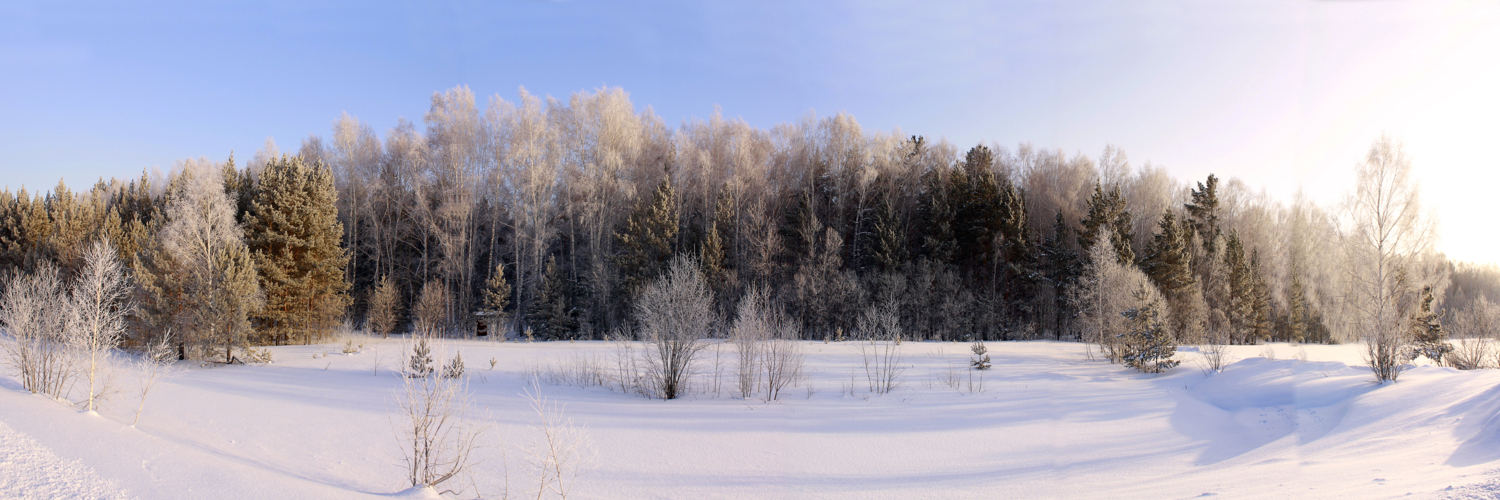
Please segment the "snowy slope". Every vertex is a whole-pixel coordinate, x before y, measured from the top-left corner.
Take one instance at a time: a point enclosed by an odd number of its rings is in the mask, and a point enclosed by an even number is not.
[[[712,386],[713,350],[695,382],[699,391],[680,401],[654,401],[597,387],[542,386],[545,395],[565,405],[568,417],[587,428],[598,456],[578,484],[580,498],[1184,498],[1208,495],[1229,498],[1493,498],[1500,483],[1493,471],[1500,456],[1500,372],[1417,367],[1393,384],[1377,386],[1359,360],[1358,346],[1274,346],[1275,360],[1259,345],[1233,348],[1237,361],[1220,374],[1206,375],[1194,366],[1195,352],[1183,350],[1184,365],[1161,375],[1144,375],[1088,358],[1081,344],[1046,342],[990,343],[994,369],[987,373],[983,393],[967,391],[967,344],[904,342],[904,385],[889,395],[869,393],[856,344],[806,342],[808,379],[773,403],[732,398],[732,351],[722,350],[720,394],[702,391]],[[102,498],[356,498],[388,495],[406,489],[390,413],[400,381],[393,373],[402,342],[388,339],[350,356],[331,345],[274,347],[277,362],[269,366],[191,367],[153,390],[138,429],[128,426],[136,400],[121,395],[96,418],[22,392],[11,378],[0,381],[0,457],[29,457],[0,463],[0,484],[29,485],[35,498],[72,498],[39,488],[76,487]],[[498,496],[507,478],[513,495],[532,488],[523,448],[536,437],[529,402],[521,396],[527,366],[595,356],[608,361],[616,347],[602,342],[522,344],[462,341],[443,346],[468,361],[477,415],[489,429],[474,485],[487,496]],[[64,472],[42,474],[39,459],[71,464]]]

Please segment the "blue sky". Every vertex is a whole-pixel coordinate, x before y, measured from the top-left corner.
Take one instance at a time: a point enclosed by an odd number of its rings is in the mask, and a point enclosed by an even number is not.
[[[467,84],[477,95],[513,98],[518,87],[558,97],[606,85],[624,87],[638,107],[651,106],[671,123],[712,114],[715,105],[762,128],[815,113],[851,112],[865,128],[947,138],[964,147],[982,140],[1011,145],[1023,141],[1095,156],[1108,142],[1124,148],[1135,163],[1152,162],[1187,180],[1218,172],[1285,198],[1301,187],[1319,201],[1333,204],[1352,183],[1351,167],[1380,132],[1403,139],[1445,228],[1442,248],[1458,259],[1500,261],[1486,205],[1476,205],[1500,179],[1500,162],[1488,146],[1500,132],[1499,113],[1500,7],[1486,2],[1135,1],[1131,2],[414,2],[402,4],[181,2],[123,6],[114,3],[0,2],[0,185],[50,188],[61,177],[80,187],[102,176],[130,176],[192,156],[249,158],[268,136],[290,150],[310,133],[326,135],[342,111],[368,122],[383,134],[400,116],[419,123],[432,92]]]

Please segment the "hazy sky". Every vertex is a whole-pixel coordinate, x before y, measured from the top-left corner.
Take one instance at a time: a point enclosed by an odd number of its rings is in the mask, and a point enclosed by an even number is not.
[[[402,116],[419,123],[431,93],[465,83],[478,95],[514,98],[518,86],[557,97],[606,85],[624,87],[639,107],[650,105],[671,123],[712,114],[715,105],[762,128],[815,113],[851,112],[867,130],[893,130],[948,139],[965,148],[981,140],[1013,145],[1022,141],[1094,156],[1109,142],[1124,148],[1133,163],[1162,165],[1182,180],[1234,176],[1284,199],[1301,188],[1320,203],[1334,204],[1352,184],[1352,166],[1383,131],[1403,141],[1445,230],[1440,248],[1456,259],[1500,263],[1495,187],[1500,185],[1500,158],[1490,147],[1500,132],[1500,4],[1493,2],[1227,2],[1223,1],[838,3],[832,2],[415,2],[397,6],[327,3],[158,3],[153,6],[0,0],[0,185],[50,188],[62,177],[76,187],[197,156],[222,160],[232,150],[247,160],[269,135],[291,150],[310,132],[325,135],[344,110],[384,131]]]

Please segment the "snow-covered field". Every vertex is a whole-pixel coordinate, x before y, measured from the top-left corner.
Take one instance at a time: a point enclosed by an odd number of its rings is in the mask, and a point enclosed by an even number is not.
[[[696,377],[697,392],[684,399],[663,402],[595,387],[541,385],[542,395],[565,406],[566,416],[587,429],[596,456],[577,482],[576,498],[1332,498],[1494,498],[1500,495],[1500,419],[1500,370],[1461,371],[1427,366],[1412,368],[1396,384],[1375,385],[1355,346],[1288,345],[1249,346],[1231,348],[1236,361],[1220,374],[1204,375],[1191,348],[1178,351],[1185,364],[1162,375],[1145,375],[1089,358],[1081,344],[1048,342],[990,342],[994,369],[986,374],[982,392],[970,392],[967,343],[905,342],[902,386],[885,396],[868,392],[857,343],[805,342],[808,377],[773,403],[733,398],[732,350],[723,349],[721,394],[702,392],[711,376]],[[124,392],[95,417],[25,392],[14,379],[0,376],[0,498],[355,498],[391,495],[407,488],[393,423],[402,340],[373,340],[358,354],[342,355],[337,345],[273,347],[276,363],[267,366],[187,367],[152,390],[138,428],[129,425],[136,404],[129,375],[118,378]],[[477,418],[488,426],[473,484],[487,497],[499,497],[507,477],[512,496],[526,496],[533,486],[524,450],[536,437],[534,413],[524,395],[528,366],[562,365],[584,356],[610,360],[616,346],[603,342],[515,343],[454,340],[441,349],[464,354]],[[713,371],[713,350],[699,371]]]

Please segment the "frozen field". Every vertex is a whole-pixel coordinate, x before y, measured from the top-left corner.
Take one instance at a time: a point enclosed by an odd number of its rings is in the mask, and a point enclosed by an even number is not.
[[[1360,361],[1359,346],[1273,345],[1274,360],[1262,345],[1231,348],[1235,362],[1220,374],[1204,375],[1191,348],[1178,352],[1183,365],[1161,375],[1144,375],[1088,357],[1080,343],[990,342],[994,369],[970,392],[967,343],[905,342],[902,385],[889,395],[869,393],[856,343],[805,342],[808,377],[773,403],[733,398],[733,350],[723,349],[720,394],[711,393],[714,350],[708,350],[693,395],[674,401],[651,400],[598,387],[541,385],[544,396],[566,406],[566,415],[588,430],[596,457],[577,483],[576,498],[1356,498],[1493,498],[1500,494],[1500,419],[1500,370],[1466,372],[1427,366],[1412,368],[1395,384],[1378,387]],[[0,377],[0,498],[360,498],[391,495],[406,489],[393,420],[402,340],[371,341],[363,352],[344,356],[336,345],[273,347],[276,363],[266,366],[188,367],[153,389],[138,427],[129,426],[136,402],[128,373],[118,378],[123,391],[95,417],[24,392],[13,378]],[[512,497],[534,496],[524,449],[535,438],[534,413],[523,395],[529,367],[593,356],[609,361],[616,347],[605,342],[509,343],[454,341],[442,346],[447,353],[461,351],[468,365],[476,417],[489,425],[473,485],[487,498],[500,497],[507,477]]]

